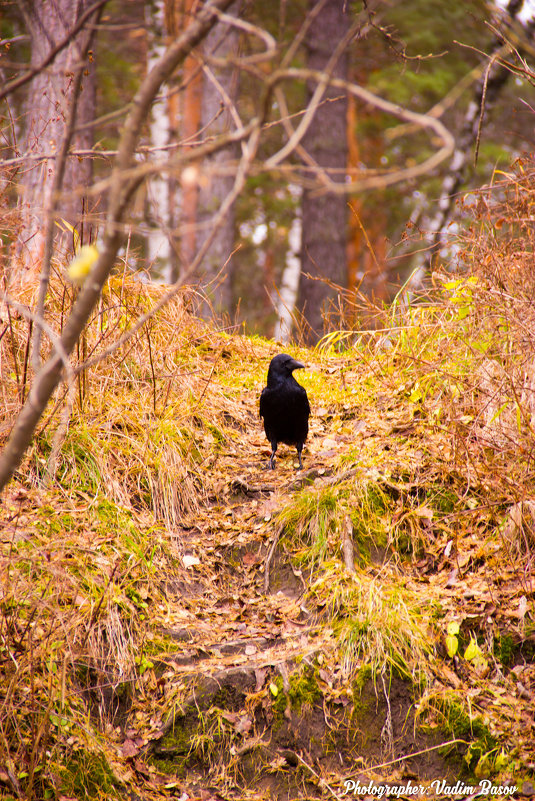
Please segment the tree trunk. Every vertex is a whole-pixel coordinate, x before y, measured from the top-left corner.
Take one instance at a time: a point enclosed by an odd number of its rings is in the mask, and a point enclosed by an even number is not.
[[[87,25],[56,57],[50,66],[36,75],[31,84],[26,102],[24,151],[29,157],[27,168],[23,172],[19,187],[20,230],[15,253],[17,257],[11,266],[10,285],[19,286],[36,283],[41,266],[47,220],[52,200],[51,196],[56,166],[55,156],[61,149],[73,95],[74,83],[73,76],[84,55],[92,31]],[[57,0],[53,3],[36,1],[25,8],[25,17],[32,44],[31,67],[38,66],[56,44],[66,36],[77,20],[91,4],[91,0],[79,0],[75,4],[70,0]],[[62,196],[58,205],[58,216],[79,229],[84,207],[83,199],[73,191],[90,184],[93,163],[90,158],[69,157],[66,166]],[[94,119],[96,82],[93,58],[90,52],[87,62],[77,109],[77,128]],[[72,144],[75,149],[89,149],[92,143],[92,128],[75,132]]]
[[[317,189],[304,187],[302,208],[302,237],[301,272],[298,305],[306,323],[305,338],[310,344],[317,341],[326,329],[325,319],[333,304],[337,305],[337,290],[328,284],[346,286],[347,198],[325,192],[318,193]],[[344,182],[347,163],[347,98],[340,89],[328,87],[302,142],[307,152],[318,165],[329,173],[333,181]],[[336,47],[349,28],[344,3],[339,0],[327,0],[311,24],[307,34],[308,68],[315,70],[324,70]],[[333,77],[347,78],[348,58],[343,52],[334,68]],[[316,0],[311,0],[310,9],[317,5]],[[315,87],[309,86],[310,96]]]
[[[220,228],[204,259],[201,281],[209,301],[200,308],[203,316],[210,317],[213,309],[216,313],[229,312],[231,304],[232,263],[230,259],[234,244],[234,213],[229,213],[224,223]],[[238,86],[238,73],[231,63],[224,67],[211,67],[208,61],[203,70],[202,111],[201,123],[204,137],[216,137],[233,129],[231,106],[236,101]],[[210,232],[211,220],[232,188],[234,177],[233,163],[238,152],[235,145],[219,151],[203,164],[203,178],[201,182],[198,201],[198,229],[196,245],[200,249]],[[220,23],[214,27],[204,41],[204,54],[226,61],[238,52],[238,32],[236,28]],[[227,13],[237,16],[240,3],[235,3]]]
[[[194,55],[190,54],[184,61],[184,91],[181,99],[180,120],[180,139],[186,146],[189,142],[192,146],[197,142],[201,126],[202,104],[202,70],[198,60]],[[197,226],[199,189],[196,170],[192,169],[189,173],[190,179],[182,178],[180,220],[181,224],[180,245],[180,258],[182,271],[187,270],[195,257],[196,249],[196,232]],[[186,29],[195,4],[195,0],[184,0],[184,9],[182,19],[182,24]]]
[[[287,252],[285,268],[282,275],[279,292],[275,300],[275,306],[277,314],[277,319],[272,338],[285,344],[290,341],[295,317],[295,309],[299,285],[301,266],[299,255],[301,248],[301,218],[297,213],[293,219],[288,238],[289,247]]]
[[[147,184],[147,197],[149,230],[147,236],[147,259],[152,275],[162,275],[171,283],[173,277],[170,273],[171,250],[170,245],[170,232],[171,228],[170,213],[170,176],[159,174],[152,177]],[[147,70],[150,71],[165,52],[167,35],[166,30],[164,0],[156,0],[154,8],[147,6],[145,12],[148,46]],[[163,97],[153,104],[151,111],[150,130],[151,146],[157,148],[164,147],[170,143],[170,114],[167,87],[165,87]]]
[[[473,96],[467,108],[461,129],[456,139],[456,146],[452,157],[449,171],[443,180],[435,216],[420,223],[420,227],[427,232],[427,238],[431,244],[425,255],[419,271],[412,283],[422,282],[426,274],[432,269],[437,253],[448,244],[449,225],[452,221],[456,202],[457,194],[467,182],[475,166],[472,154],[479,146],[478,138],[484,117],[496,103],[500,94],[512,76],[512,71],[499,63],[492,65],[503,49],[507,50],[503,37],[499,36],[494,39],[488,53],[490,73],[486,69],[481,75],[475,86]],[[516,22],[524,7],[524,0],[509,0],[505,9],[511,20]],[[535,29],[535,19],[531,18],[526,27],[529,41]]]

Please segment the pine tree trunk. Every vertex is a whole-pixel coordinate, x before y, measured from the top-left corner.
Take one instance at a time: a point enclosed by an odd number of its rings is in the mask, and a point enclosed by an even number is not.
[[[325,279],[331,284],[346,286],[347,200],[343,195],[335,195],[304,187],[302,208],[302,236],[301,273],[298,306],[306,322],[305,339],[311,343],[321,337],[325,329],[324,317],[338,301],[336,290],[320,279]],[[302,142],[308,153],[318,165],[329,172],[333,181],[344,182],[347,163],[347,99],[340,90],[328,87]],[[314,70],[324,70],[337,45],[348,30],[348,21],[344,3],[339,0],[327,0],[309,28],[307,37],[308,67]],[[333,72],[334,77],[347,78],[347,55],[343,52]],[[311,10],[318,4],[315,0],[310,1]],[[311,85],[309,89],[311,95],[315,87]]]
[[[202,107],[202,70],[198,60],[195,56],[190,54],[185,58],[183,71],[185,88],[181,99],[180,118],[180,139],[184,144],[196,142],[200,136]],[[187,270],[194,259],[197,250],[196,237],[198,214],[198,206],[199,188],[197,180],[183,181],[181,191],[180,225],[181,230],[180,239],[180,265],[183,270]],[[182,17],[182,26],[187,27],[195,5],[195,0],[184,0],[184,9]]]
[[[201,279],[210,303],[203,306],[200,312],[209,317],[211,313],[210,305],[218,313],[230,311],[231,301],[232,265],[230,258],[234,243],[234,213],[229,213],[217,233],[205,257]],[[234,126],[228,104],[236,101],[238,86],[238,74],[230,62],[226,68],[206,66],[203,75],[202,108],[202,127],[205,137],[214,137],[232,130]],[[236,146],[231,146],[219,151],[202,165],[205,179],[201,184],[199,196],[197,248],[201,247],[210,232],[211,220],[232,188],[234,181],[234,172],[231,166],[237,155]],[[236,28],[218,23],[204,41],[204,53],[225,60],[238,53],[238,33]],[[234,3],[227,13],[237,16],[240,4]]]
[[[89,27],[85,28],[61,51],[49,67],[36,75],[31,84],[26,103],[24,152],[30,157],[23,171],[19,187],[19,205],[21,224],[16,250],[16,257],[11,266],[10,282],[12,287],[34,284],[41,267],[46,224],[51,201],[51,194],[56,166],[56,155],[61,149],[74,90],[74,74],[84,57],[86,64],[81,93],[78,99],[77,122],[78,128],[94,119],[96,85],[93,58],[84,56],[91,32]],[[71,0],[57,0],[53,3],[43,3],[35,0],[26,16],[26,22],[30,32],[32,46],[31,67],[39,65],[55,45],[66,36],[78,18],[91,5],[91,0],[80,0],[74,5]],[[67,163],[57,215],[79,229],[82,221],[83,199],[74,191],[91,183],[92,159],[69,157]],[[72,143],[73,149],[89,149],[92,143],[92,128],[75,133]]]

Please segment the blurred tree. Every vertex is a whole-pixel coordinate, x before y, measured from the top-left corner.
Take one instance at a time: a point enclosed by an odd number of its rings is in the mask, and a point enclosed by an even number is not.
[[[147,184],[147,253],[148,267],[154,277],[162,275],[169,280],[173,277],[170,268],[172,259],[171,250],[171,186],[172,177],[161,173],[151,177]],[[145,15],[147,42],[147,70],[151,69],[163,55],[170,27],[169,18],[173,18],[172,10],[166,10],[166,6],[175,5],[169,0],[156,0],[153,5],[145,5]],[[150,145],[160,153],[165,152],[171,141],[171,132],[173,128],[173,114],[168,85],[152,107],[150,123]]]
[[[91,45],[95,27],[86,25],[77,30],[77,25],[88,18],[88,11],[96,4],[90,0],[80,0],[75,5],[69,0],[57,0],[53,3],[22,0],[20,6],[31,41],[31,68],[36,70],[25,102],[24,123],[25,132],[23,149],[27,160],[20,179],[20,227],[16,249],[17,259],[12,262],[10,280],[12,287],[35,283],[37,274],[50,257],[53,233],[52,208],[57,207],[58,215],[72,226],[81,227],[85,203],[81,188],[89,186],[92,170],[92,159],[67,156],[71,142],[76,150],[89,151],[92,145],[93,129],[88,124],[95,118],[95,71]],[[66,43],[46,69],[38,68],[62,42]]]
[[[459,147],[456,156],[420,179],[406,182],[403,186],[369,191],[357,204],[363,228],[375,253],[381,253],[381,241],[376,239],[375,226],[379,216],[385,217],[384,240],[386,245],[382,273],[387,302],[415,269],[426,263],[432,232],[456,220],[449,233],[455,232],[465,216],[458,201],[461,194],[490,180],[496,168],[506,169],[516,156],[532,147],[525,133],[531,124],[534,90],[518,59],[510,49],[508,69],[501,69],[499,60],[486,72],[496,50],[496,32],[500,31],[500,46],[509,39],[522,51],[521,41],[529,30],[509,25],[513,16],[526,18],[529,2],[520,0],[496,3],[473,0],[449,2],[442,0],[407,0],[402,4],[393,4],[377,21],[373,35],[363,40],[352,56],[359,79],[375,92],[404,106],[441,119],[457,140]],[[396,124],[375,110],[358,106],[356,121],[362,168],[383,170],[401,162],[408,166],[430,152],[430,140],[412,125]],[[365,236],[360,237],[357,271],[365,295],[374,284],[372,272],[366,273],[365,251],[370,247]],[[473,159],[485,87],[487,91],[477,165]],[[454,167],[462,165],[458,180],[453,180]],[[370,144],[374,141],[383,145],[373,154]],[[511,79],[515,70],[514,61],[518,67],[516,80]],[[500,91],[507,84],[509,91]]]
[[[213,28],[204,40],[202,50],[191,54],[185,61],[181,99],[179,132],[181,141],[185,147],[209,141],[236,128],[236,107],[238,87],[238,71],[233,64],[238,54],[239,31],[231,22],[238,17],[241,3],[235,2],[227,12],[227,17]],[[179,247],[180,261],[176,274],[188,269],[200,247],[204,244],[210,234],[213,217],[234,183],[234,167],[237,151],[236,145],[230,144],[183,174],[180,186],[181,208],[179,216],[180,243]],[[230,260],[235,240],[235,218],[232,208],[224,221],[212,238],[196,278],[208,300],[200,304],[200,313],[206,317],[212,316],[213,311],[229,313],[231,309],[232,264]],[[185,0],[182,21],[186,26],[193,7],[191,0]]]
[[[239,43],[238,29],[230,24],[219,23],[209,33],[203,42],[203,80],[201,110],[202,137],[208,138],[227,133],[237,125],[235,119],[239,82],[239,72],[235,65]],[[204,258],[200,278],[210,301],[200,308],[204,316],[211,317],[211,305],[216,312],[231,312],[231,291],[233,264],[231,258],[235,240],[235,216],[233,207],[212,241]],[[204,161],[199,191],[197,247],[202,246],[210,232],[210,226],[215,212],[221,205],[231,189],[234,179],[234,166],[237,162],[238,148],[237,144],[231,144]],[[241,3],[235,2],[226,13],[236,18],[239,14]]]
[[[185,148],[193,148],[197,142],[201,132],[203,80],[202,65],[194,52],[187,56],[184,62],[180,100],[177,136]],[[178,261],[174,272],[177,277],[183,269],[187,269],[194,259],[196,251],[199,192],[198,172],[197,167],[191,169],[182,177],[177,214],[178,231],[177,240]],[[192,17],[195,0],[183,0],[178,4],[181,10],[178,19],[179,26],[186,29]]]
[[[347,199],[342,195],[335,195],[307,181],[303,191],[302,208],[301,274],[298,301],[300,311],[306,321],[305,338],[312,343],[324,333],[324,318],[331,310],[331,302],[336,303],[337,291],[334,285],[347,286]],[[345,182],[348,157],[347,136],[347,97],[344,91],[328,85],[315,110],[313,119],[301,142],[310,159],[309,166],[310,176],[321,181],[324,170],[334,182]],[[310,0],[310,22],[306,35],[307,65],[310,70],[326,71],[336,77],[347,79],[348,59],[347,42],[343,43],[349,27],[346,4],[336,0]],[[309,86],[309,102],[317,88],[315,84]]]
[[[535,10],[531,8],[523,30],[521,26],[517,26],[515,34],[511,38],[511,23],[515,23],[528,4],[520,0],[509,0],[504,8],[504,17],[493,41],[489,43],[483,61],[485,68],[480,70],[480,74],[472,89],[472,98],[466,109],[464,117],[456,138],[456,148],[452,158],[451,171],[444,177],[435,213],[431,219],[427,218],[422,223],[431,245],[426,254],[424,264],[427,270],[432,267],[433,259],[442,247],[448,244],[448,227],[455,213],[455,199],[458,191],[467,183],[474,171],[477,163],[485,118],[496,104],[500,95],[512,77],[511,64],[506,61],[511,49],[509,39],[513,38],[520,53],[526,46],[530,49],[535,29]]]

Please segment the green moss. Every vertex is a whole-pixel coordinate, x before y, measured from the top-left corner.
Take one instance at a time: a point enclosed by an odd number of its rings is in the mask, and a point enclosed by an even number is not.
[[[320,699],[322,694],[318,684],[317,668],[310,665],[300,667],[289,676],[289,688],[287,692],[284,691],[282,678],[278,677],[272,681],[278,689],[277,695],[272,699],[272,709],[277,721],[282,722],[286,708],[290,706],[291,710],[299,714],[308,708],[312,708],[316,701]]]
[[[373,671],[371,665],[365,665],[359,669],[356,675],[355,679],[353,683],[353,687],[357,694],[360,695],[367,684],[369,680],[373,678]]]
[[[300,712],[304,706],[312,707],[315,702],[321,697],[321,692],[318,686],[317,679],[317,670],[311,666],[306,666],[301,672],[292,674],[290,681],[290,688],[288,694],[291,706],[295,711]]]
[[[196,726],[188,725],[188,717],[184,716],[176,719],[175,724],[171,730],[163,737],[158,746],[158,752],[166,752],[175,756],[189,754],[191,749],[191,738]]]
[[[495,651],[501,663],[505,667],[509,667],[513,662],[514,656],[517,649],[513,639],[509,634],[501,634],[495,643]]]
[[[452,694],[444,698],[435,706],[435,710],[438,714],[441,725],[447,732],[449,736],[466,742],[468,747],[464,755],[467,775],[474,775],[479,778],[491,773],[491,767],[498,752],[499,743],[479,716],[471,716],[455,696]],[[443,753],[444,757],[448,755],[450,747],[446,747]]]
[[[81,750],[72,753],[63,766],[57,768],[60,781],[61,795],[81,799],[101,798],[105,794],[113,798],[118,797],[118,790],[114,776],[103,754],[95,754],[85,749]]]
[[[458,503],[458,496],[451,490],[443,486],[432,486],[427,491],[427,501],[431,507],[443,515],[450,514],[454,511]]]

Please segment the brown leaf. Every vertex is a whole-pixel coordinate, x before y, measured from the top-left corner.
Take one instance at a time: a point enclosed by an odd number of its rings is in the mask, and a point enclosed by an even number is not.
[[[260,563],[261,559],[258,554],[256,554],[248,550],[244,555],[242,561],[247,566],[251,566]]]
[[[458,571],[457,567],[454,567],[451,571],[448,577],[448,579],[446,585],[449,588],[455,586],[457,583]]]
[[[240,734],[244,734],[248,733],[251,729],[252,725],[252,721],[250,717],[246,716],[243,716],[239,718],[234,727],[236,732]]]
[[[130,739],[126,739],[123,743],[121,750],[122,756],[125,758],[130,758],[135,757],[139,753],[139,749],[135,742]]]
[[[134,759],[134,766],[137,772],[146,777],[150,777],[150,772],[146,764],[140,759]]]
[[[264,685],[266,677],[268,672],[267,668],[259,668],[255,669],[255,673],[256,685],[255,692],[261,690]]]

